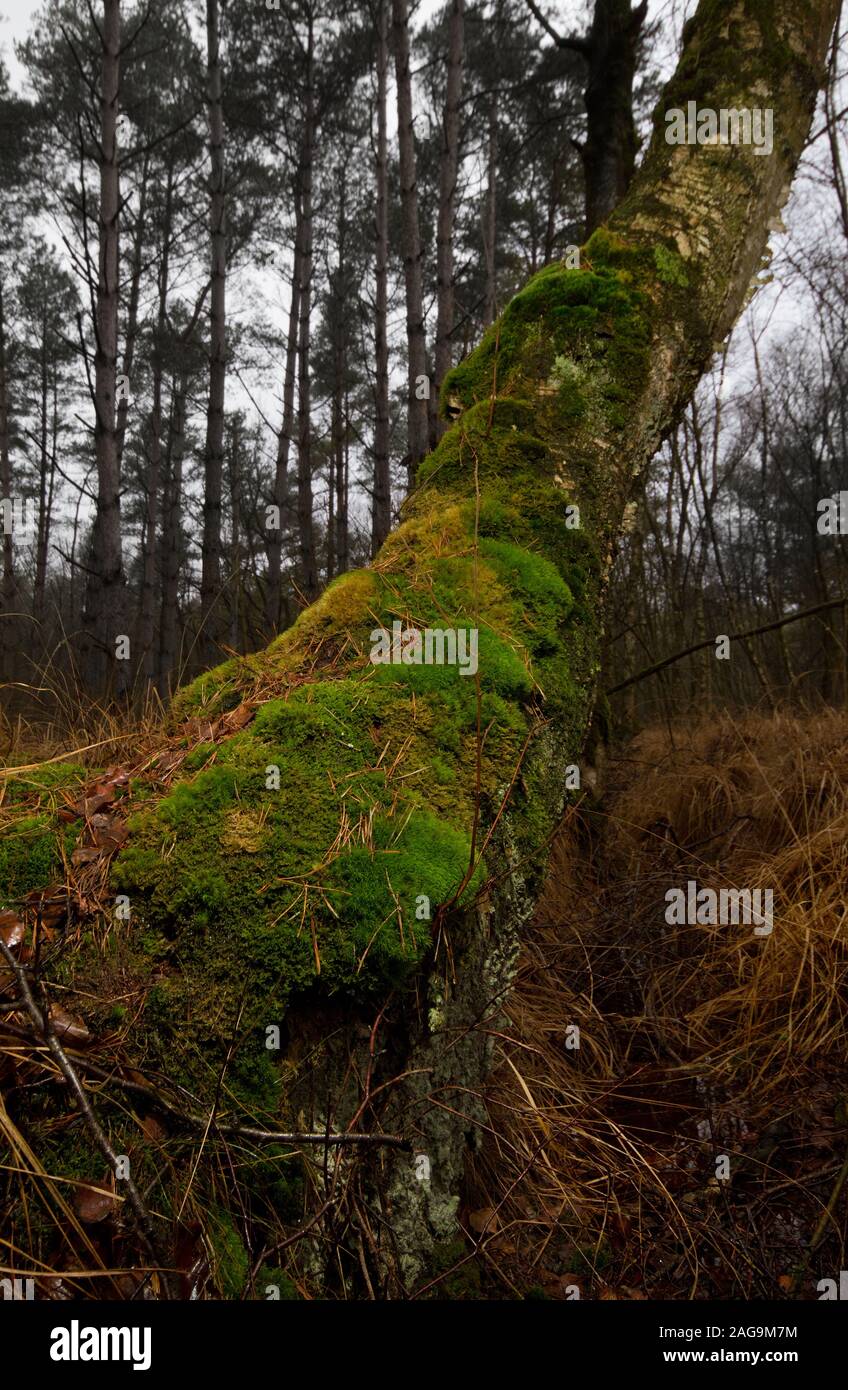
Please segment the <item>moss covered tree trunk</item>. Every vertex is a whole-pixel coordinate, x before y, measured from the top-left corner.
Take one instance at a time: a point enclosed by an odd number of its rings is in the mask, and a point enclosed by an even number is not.
[[[191,750],[168,794],[132,819],[130,841],[114,865],[115,888],[131,897],[135,937],[157,961],[157,982],[137,1026],[145,1057],[234,1115],[238,1102],[269,1128],[403,1135],[410,1151],[376,1145],[312,1151],[311,1184],[325,1215],[310,1229],[316,1272],[339,1270],[331,1251],[353,1251],[352,1278],[367,1277],[378,1294],[404,1291],[425,1274],[437,1245],[453,1238],[464,1159],[480,1138],[491,1041],[552,836],[565,804],[568,767],[578,764],[596,692],[605,584],[631,491],[741,309],[807,134],[837,0],[704,0],[687,30],[680,64],[662,99],[649,152],[623,204],[583,248],[580,268],[548,265],[512,301],[471,356],[446,377],[442,406],[453,424],[419,470],[417,488],[370,570],[344,575],[265,652],[212,671],[179,694],[173,717],[191,719]],[[772,107],[775,149],[666,144],[664,112],[693,100],[708,108]],[[405,638],[383,663],[380,635],[415,628],[457,663],[427,662],[424,639]]]

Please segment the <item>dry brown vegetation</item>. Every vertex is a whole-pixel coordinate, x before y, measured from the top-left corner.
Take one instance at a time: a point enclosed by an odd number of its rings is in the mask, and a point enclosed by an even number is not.
[[[523,954],[507,1032],[497,1035],[500,1060],[489,1098],[492,1129],[472,1182],[468,1227],[490,1266],[515,1285],[535,1284],[548,1296],[622,1298],[817,1298],[816,1284],[845,1265],[846,1087],[844,1066],[848,1025],[845,925],[848,879],[848,716],[830,711],[804,717],[787,714],[712,717],[685,731],[646,730],[609,762],[601,802],[584,801],[568,820],[554,853],[547,889]],[[672,928],[665,923],[665,891],[690,879],[702,887],[772,887],[775,930],[759,940],[748,926]],[[716,1156],[729,1156],[730,1180],[716,1180]],[[580,1026],[580,1050],[566,1048],[566,1028]]]
[[[419,1297],[549,1297],[681,1299],[817,1298],[816,1283],[845,1267],[848,1094],[844,1068],[848,1022],[844,929],[848,875],[848,714],[833,712],[717,715],[684,729],[648,729],[609,757],[597,795],[586,795],[567,817],[554,849],[546,889],[525,944],[505,1027],[489,1018],[498,1058],[488,1094],[490,1129],[469,1177],[461,1218],[468,1239],[439,1254],[439,1271]],[[311,1296],[300,1232],[323,1211],[313,1154],[288,1147],[284,1169],[302,1173],[302,1210],[260,1211],[249,1194],[253,1166],[265,1161],[249,1140],[222,1133],[204,1156],[206,1186],[217,1193],[215,1216],[194,1198],[197,1150],[176,1117],[186,1103],[164,1078],[143,1076],[126,1047],[126,1020],[95,1041],[83,1019],[64,1013],[57,1000],[50,1006],[59,1035],[100,1108],[126,1095],[146,1160],[172,1165],[174,1190],[189,1197],[174,1237],[180,1288],[233,1297],[261,1297],[262,1250],[286,1250],[274,1278],[290,1280],[291,1296]],[[48,1104],[29,1135],[0,1100],[5,1199],[33,1214],[46,1269],[43,1296],[135,1297],[143,1255],[117,1205],[111,1182],[52,1170],[43,1160],[71,1121],[52,1063],[5,1010],[0,1080]],[[762,887],[774,890],[774,931],[759,939],[748,925],[671,928],[665,922],[666,892],[692,879],[701,887]],[[102,744],[80,761],[101,762],[131,745],[134,772],[161,782],[192,739],[171,750],[152,712],[147,721],[121,723],[114,714],[72,725],[75,749]],[[80,920],[105,902],[104,854],[76,863],[76,851],[55,914],[65,922],[62,949],[72,949]],[[81,1012],[96,1021],[114,999],[141,999],[151,981],[109,977],[106,960]],[[114,840],[126,775],[114,769],[85,789],[85,813],[95,805]],[[222,1230],[246,1231],[254,1258],[243,1285],[223,1277]],[[24,777],[28,749],[45,748],[44,729],[22,724],[6,733]],[[45,953],[56,952],[50,903],[36,894]],[[69,729],[56,734],[52,757],[69,748]],[[729,1180],[715,1176],[720,1154],[729,1159]],[[580,1029],[579,1049],[567,1046],[573,1025]]]

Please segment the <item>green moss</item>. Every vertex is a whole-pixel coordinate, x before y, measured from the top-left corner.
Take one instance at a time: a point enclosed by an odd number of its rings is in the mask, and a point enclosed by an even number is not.
[[[244,1291],[249,1271],[249,1258],[243,1242],[229,1213],[219,1206],[211,1206],[207,1213],[205,1232],[212,1251],[215,1278],[223,1298],[231,1300],[239,1299]]]
[[[189,684],[178,691],[173,699],[170,714],[170,720],[173,726],[191,718],[214,719],[240,704],[240,686],[245,674],[250,668],[248,663],[237,659],[232,659],[202,674]]]
[[[54,763],[46,763],[34,769],[29,767],[26,772],[18,772],[12,764],[0,772],[0,787],[3,805],[7,806],[35,800],[39,803],[54,808],[66,798],[61,793],[71,793],[93,774],[78,764],[63,761]]]
[[[634,400],[646,382],[651,334],[649,292],[658,268],[643,252],[631,248],[608,232],[596,233],[586,246],[579,270],[557,264],[545,267],[510,304],[473,353],[445,377],[442,405],[448,413],[464,410],[458,435],[428,462],[419,478],[431,476],[449,463],[450,452],[461,453],[464,435],[476,430],[486,438],[495,435],[489,420],[493,396],[499,406],[504,397],[525,401],[525,424],[539,425],[548,415],[562,433],[582,425],[587,431],[587,444],[602,428],[624,429]],[[513,450],[502,436],[492,439],[492,450],[508,465],[510,451],[519,456],[523,468],[532,463],[530,439],[513,440]],[[551,405],[541,411],[533,399],[540,394],[552,396]],[[486,411],[486,425],[471,413],[475,406]],[[516,421],[507,425],[502,416],[499,428],[522,429]],[[481,451],[475,440],[469,440],[476,456]]]
[[[675,252],[663,245],[657,245],[654,249],[654,257],[660,279],[664,284],[686,287],[689,283],[682,258]]]
[[[494,567],[507,588],[517,597],[526,618],[528,648],[535,654],[546,654],[561,649],[562,628],[573,606],[573,598],[568,586],[554,565],[542,556],[509,542],[483,537],[480,541],[480,552]]]
[[[481,1274],[479,1265],[474,1257],[469,1258],[470,1253],[463,1239],[458,1239],[436,1243],[433,1250],[431,1271],[428,1275],[428,1282],[442,1275],[432,1292],[425,1296],[439,1300],[462,1301],[475,1301],[481,1297]]]
[[[64,873],[63,853],[69,856],[78,833],[78,827],[63,826],[50,815],[35,814],[12,818],[3,827],[0,843],[0,903],[11,903],[33,890],[48,886]]]

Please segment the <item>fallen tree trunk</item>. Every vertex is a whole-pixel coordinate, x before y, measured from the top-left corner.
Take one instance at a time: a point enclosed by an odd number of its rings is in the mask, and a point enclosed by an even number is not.
[[[317,1217],[308,1230],[314,1274],[324,1281],[343,1266],[380,1296],[408,1292],[454,1235],[464,1160],[486,1123],[481,1095],[500,1009],[555,828],[579,759],[595,696],[605,583],[633,487],[745,303],[807,134],[838,0],[704,1],[685,31],[681,62],[660,103],[651,147],[625,201],[582,250],[580,268],[548,265],[509,305],[474,352],[445,378],[442,409],[454,423],[420,469],[415,492],[370,570],[344,575],[264,653],[216,668],[177,695],[173,719],[185,721],[192,748],[168,793],[134,816],[112,879],[132,911],[126,948],[156,980],[133,1030],[141,1055],[206,1100],[212,1118],[245,1110],[270,1130],[390,1133],[408,1138],[412,1153],[388,1146],[328,1147],[322,1162],[305,1159]],[[775,111],[775,149],[766,155],[747,145],[667,145],[664,112],[691,101],[716,110],[754,105]]]

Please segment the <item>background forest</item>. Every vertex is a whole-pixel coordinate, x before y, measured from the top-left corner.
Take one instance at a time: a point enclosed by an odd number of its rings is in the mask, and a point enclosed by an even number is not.
[[[121,8],[115,147],[104,146],[100,93],[105,61],[100,29],[85,3],[48,3],[0,69],[0,493],[11,501],[4,527],[0,635],[5,718],[74,718],[89,698],[160,695],[228,652],[257,650],[334,576],[367,561],[389,530],[416,463],[440,432],[435,408],[442,379],[531,272],[563,256],[604,215],[626,185],[644,125],[685,15],[682,6],[563,5],[559,14],[516,0],[407,9],[407,4],[185,4],[178,0]],[[747,315],[645,484],[616,570],[608,686],[720,632],[737,634],[843,597],[846,538],[817,534],[818,500],[838,492],[845,444],[846,193],[838,42],[834,42],[828,93],[760,300]],[[715,662],[711,651],[628,691],[620,713],[632,724],[700,697],[737,701],[841,697],[846,681],[844,606],[742,643],[744,661]],[[114,201],[114,243],[98,240],[103,177]],[[104,299],[99,256],[119,256],[117,284]],[[110,357],[119,380],[114,402],[107,400]],[[616,41],[631,71],[614,68]]]

